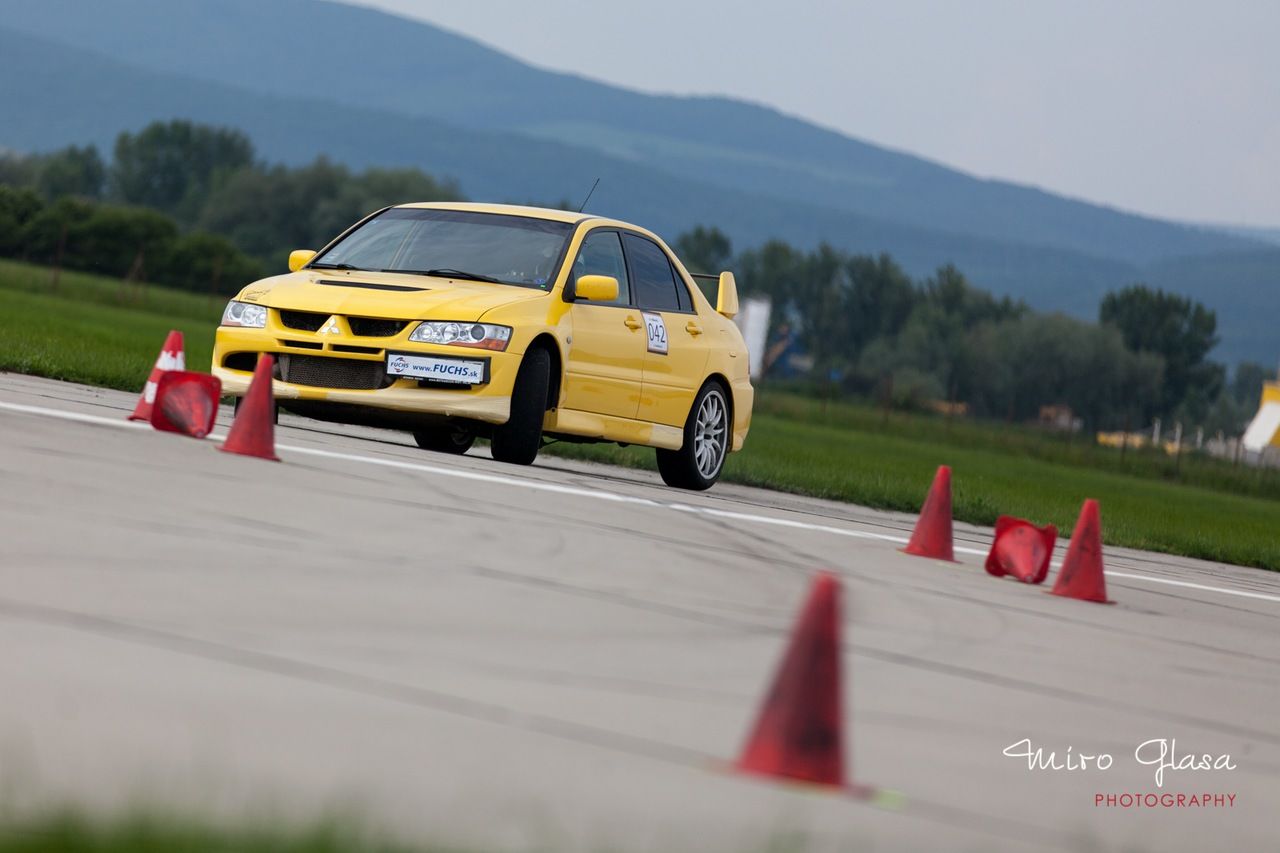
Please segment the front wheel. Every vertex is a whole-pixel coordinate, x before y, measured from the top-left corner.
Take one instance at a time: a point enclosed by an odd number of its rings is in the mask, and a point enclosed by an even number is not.
[[[494,427],[490,438],[492,456],[495,460],[513,464],[529,465],[535,460],[541,444],[542,425],[546,414],[550,381],[551,357],[547,350],[538,347],[527,353],[519,368],[512,394],[509,420],[504,424]]]
[[[458,424],[454,424],[446,426],[429,428],[415,431],[413,435],[419,447],[428,450],[459,455],[465,454],[475,441],[476,435],[474,429],[469,426]]]
[[[709,382],[699,391],[684,429],[683,447],[677,451],[658,449],[656,455],[659,472],[667,486],[693,490],[708,490],[719,478],[728,450],[730,435],[730,411],[723,387],[715,382]]]

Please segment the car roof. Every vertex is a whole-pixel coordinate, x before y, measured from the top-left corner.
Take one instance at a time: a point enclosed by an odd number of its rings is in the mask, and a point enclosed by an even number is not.
[[[421,202],[396,205],[396,207],[463,211],[518,216],[568,223],[574,225],[589,221],[598,227],[605,227],[627,229],[646,235],[661,242],[661,238],[648,229],[625,221],[588,213],[532,206],[470,202]]]
[[[406,208],[440,209],[521,216],[540,219],[570,223],[576,223],[584,220],[598,218],[593,216],[575,211],[567,211],[558,209],[517,205],[464,202],[423,202],[397,205],[397,207]]]

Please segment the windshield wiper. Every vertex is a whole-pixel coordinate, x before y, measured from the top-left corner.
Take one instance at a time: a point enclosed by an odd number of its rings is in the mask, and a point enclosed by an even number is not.
[[[435,268],[427,270],[399,269],[383,269],[382,272],[410,274],[471,280],[490,283],[508,283],[497,278],[481,274],[468,272],[451,268]]]
[[[363,268],[347,263],[330,264],[322,263],[311,263],[308,268],[319,269],[350,270],[355,270],[368,271]]]

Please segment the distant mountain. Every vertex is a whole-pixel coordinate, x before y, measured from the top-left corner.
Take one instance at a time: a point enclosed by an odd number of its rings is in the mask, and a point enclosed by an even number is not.
[[[1280,316],[1280,247],[1252,251],[1180,258],[1158,263],[1145,270],[1142,278],[1150,284],[1173,292],[1189,295],[1215,309],[1218,315],[1218,333],[1222,342],[1213,357],[1229,361],[1249,359],[1273,368],[1280,357],[1280,335],[1276,321]]]
[[[1233,236],[1280,246],[1280,228],[1252,227],[1246,226],[1209,225],[1199,226],[1207,230],[1215,230]]]
[[[645,95],[570,75],[535,68],[464,37],[424,24],[363,7],[303,0],[0,0],[2,26],[100,52],[155,71],[181,74],[273,95],[318,99],[363,108],[442,120],[461,127],[518,132],[587,149],[706,184],[845,211],[921,228],[1062,249],[1139,265],[1171,256],[1248,248],[1248,240],[1137,216],[1002,182],[981,180],[924,160],[864,143],[766,108],[730,99]]]
[[[182,117],[245,129],[266,158],[299,164],[321,154],[351,165],[412,165],[459,180],[464,192],[477,199],[548,202],[587,191],[596,176],[603,178],[589,210],[638,221],[671,238],[698,223],[714,223],[728,232],[742,248],[776,238],[807,246],[824,240],[858,252],[888,251],[913,274],[926,275],[943,262],[955,262],[969,275],[1001,292],[1016,292],[1049,307],[1090,313],[1110,285],[1138,273],[1131,265],[1058,249],[1033,247],[924,229],[693,182],[638,163],[582,148],[510,134],[463,129],[430,119],[337,105],[327,101],[262,95],[244,89],[140,69],[91,53],[0,28],[0,113],[9,118],[0,126],[0,145],[29,151],[92,141],[108,151],[118,131],[138,128],[153,120]]]
[[[45,0],[0,2],[0,147],[34,151],[93,141],[108,152],[116,133],[172,116],[237,127],[249,133],[264,158],[297,164],[322,154],[351,165],[413,165],[457,181],[471,198],[525,202],[580,198],[596,177],[603,178],[589,210],[639,221],[671,238],[696,224],[716,224],[742,249],[775,237],[806,247],[824,241],[854,252],[889,252],[915,276],[952,261],[980,286],[1048,308],[1093,318],[1103,293],[1140,279],[1184,293],[1218,310],[1223,339],[1216,358],[1273,361],[1278,348],[1268,321],[1280,278],[1280,252],[1260,235],[1186,226],[1128,214],[1001,182],[982,181],[923,160],[869,145],[764,108],[727,99],[648,96],[529,66],[460,36],[371,10],[315,0]]]

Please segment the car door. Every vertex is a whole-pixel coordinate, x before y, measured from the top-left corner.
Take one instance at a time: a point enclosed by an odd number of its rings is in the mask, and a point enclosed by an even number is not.
[[[703,380],[709,355],[706,331],[699,321],[686,285],[676,272],[666,252],[655,242],[638,234],[626,233],[623,237],[635,301],[640,310],[646,333],[643,374],[643,387],[637,416],[640,420],[677,427],[683,427],[695,395]]]
[[[618,231],[597,229],[590,232],[582,242],[571,271],[571,280],[576,282],[578,276],[590,274],[612,276],[620,282],[618,299],[610,303],[575,301],[570,310],[572,329],[566,366],[565,408],[632,419],[636,417],[640,398],[646,337],[640,313],[632,304],[632,287]]]

